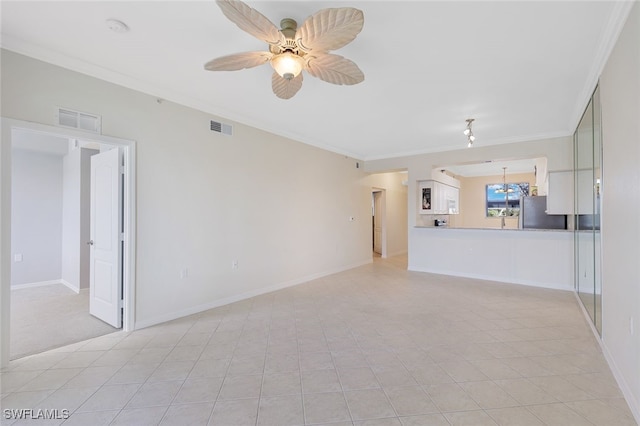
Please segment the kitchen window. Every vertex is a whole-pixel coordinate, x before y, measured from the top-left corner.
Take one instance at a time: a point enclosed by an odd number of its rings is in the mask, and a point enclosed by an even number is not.
[[[525,182],[519,183],[503,183],[487,184],[485,193],[486,195],[486,217],[515,217],[519,215],[520,209],[520,201],[521,197],[529,195],[529,183]]]

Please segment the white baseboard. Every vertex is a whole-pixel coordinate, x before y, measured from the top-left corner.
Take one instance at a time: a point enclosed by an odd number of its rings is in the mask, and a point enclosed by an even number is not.
[[[141,329],[201,312],[250,298],[308,282],[320,278],[364,265],[373,263],[373,258],[363,261],[326,271],[319,273],[309,275],[301,278],[279,283],[258,289],[231,296],[181,310],[172,312],[154,317],[149,319],[135,322],[134,329]]]
[[[640,423],[640,407],[635,399],[633,394],[623,374],[622,374],[617,366],[613,357],[606,346],[600,339],[598,339],[604,355],[617,383],[620,388],[632,414],[639,425]]]
[[[50,280],[38,282],[28,283],[16,285],[11,285],[11,290],[15,290],[27,288],[32,288],[46,286],[48,285],[61,284],[73,291],[78,295],[81,289],[72,285],[72,284],[67,281],[63,279],[57,279],[55,280]]]
[[[57,279],[55,280],[50,280],[37,282],[29,283],[14,285],[11,286],[11,290],[14,290],[28,288],[38,287],[56,284],[63,284],[61,279]]]
[[[64,285],[73,291],[77,294],[79,294],[80,290],[80,288],[73,285],[67,281],[61,278],[60,283]]]
[[[541,288],[553,289],[567,291],[573,291],[573,286],[570,284],[565,285],[517,280],[507,280],[502,277],[498,277],[479,274],[475,274],[461,273],[457,271],[437,270],[426,268],[422,268],[409,265],[408,267],[408,271],[423,272],[443,275],[477,279],[487,281],[499,282],[509,284],[523,285]]]
[[[624,376],[620,371],[613,357],[605,344],[601,338],[580,298],[578,294],[574,291],[575,296],[579,306],[596,339],[599,344],[605,358],[619,387],[628,406],[637,423],[640,424],[640,408]]]

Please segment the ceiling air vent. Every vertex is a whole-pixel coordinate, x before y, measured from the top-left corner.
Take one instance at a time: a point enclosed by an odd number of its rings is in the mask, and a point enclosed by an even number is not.
[[[232,129],[233,129],[231,125],[211,120],[210,125],[210,129],[215,132],[231,136],[232,134]]]
[[[95,133],[101,133],[101,117],[97,115],[86,113],[64,108],[57,108],[56,115],[56,121],[58,125],[88,131]]]

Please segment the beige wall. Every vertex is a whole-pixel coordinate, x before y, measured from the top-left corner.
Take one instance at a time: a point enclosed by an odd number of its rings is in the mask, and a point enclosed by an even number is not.
[[[160,102],[154,97],[10,52],[2,51],[2,113],[4,117],[53,125],[56,105],[102,115],[103,134],[137,141],[137,227],[136,326],[147,325],[206,309],[217,304],[300,282],[371,261],[371,182],[361,167],[357,169],[355,160],[236,123],[232,138],[209,131],[209,120],[219,118],[169,102]],[[3,327],[8,317],[5,287],[10,256],[5,237],[8,228],[6,175],[10,141],[3,137],[1,153],[2,165],[2,249]],[[188,278],[180,279],[180,270],[188,268]],[[389,197],[394,200],[397,186],[395,182]],[[237,260],[240,268],[232,270],[232,260]],[[407,245],[400,239],[393,250]],[[400,214],[407,216],[405,206]]]
[[[490,217],[486,217],[486,184],[502,183],[503,179],[502,175],[495,175],[493,176],[469,177],[458,177],[461,183],[460,194],[460,214],[456,216],[452,216],[450,226],[454,227],[469,228],[501,228],[501,218]],[[507,183],[511,183],[528,182],[531,186],[535,185],[536,176],[532,173],[520,174],[511,174],[507,173],[506,178]],[[507,217],[505,220],[505,228],[510,229],[518,228],[518,217]]]
[[[637,420],[640,424],[640,190],[640,94],[640,3],[636,2],[603,72],[600,81],[602,116],[603,165],[602,196],[602,335],[605,351]]]

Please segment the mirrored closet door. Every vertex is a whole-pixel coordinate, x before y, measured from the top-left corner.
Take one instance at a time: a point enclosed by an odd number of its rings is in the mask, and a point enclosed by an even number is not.
[[[601,333],[601,293],[602,285],[601,280],[600,233],[601,190],[602,182],[601,169],[602,157],[600,103],[599,98],[599,89],[596,88],[582,117],[574,136],[574,218],[575,230],[574,234],[575,254],[575,287],[580,299],[599,333]]]

